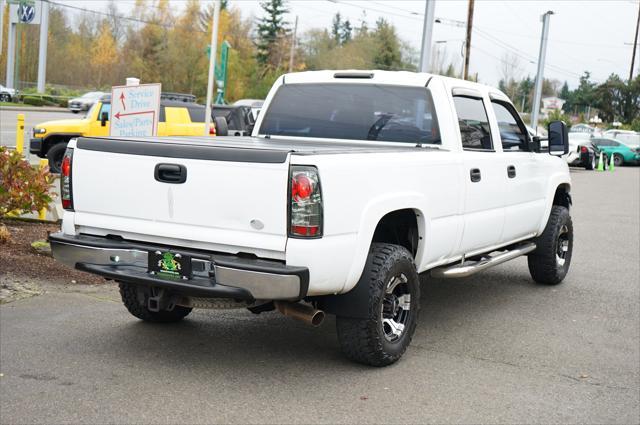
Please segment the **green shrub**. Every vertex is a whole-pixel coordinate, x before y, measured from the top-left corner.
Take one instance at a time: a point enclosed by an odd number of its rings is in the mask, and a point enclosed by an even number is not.
[[[0,218],[7,216],[9,213],[22,214],[39,211],[44,208],[48,209],[53,196],[50,192],[53,180],[48,168],[41,169],[30,165],[28,161],[23,158],[22,154],[14,150],[10,150],[0,145]]]
[[[27,105],[38,106],[44,106],[45,104],[44,100],[40,97],[28,95],[23,97],[23,103]]]

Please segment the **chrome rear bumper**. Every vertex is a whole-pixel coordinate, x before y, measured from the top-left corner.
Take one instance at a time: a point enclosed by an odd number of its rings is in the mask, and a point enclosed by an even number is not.
[[[295,300],[305,298],[308,289],[309,273],[307,268],[287,266],[277,261],[241,258],[237,256],[191,250],[187,248],[160,246],[150,244],[83,235],[77,236],[68,236],[61,233],[49,235],[53,255],[56,260],[73,268],[104,276],[106,278],[129,283],[161,287],[188,295],[202,297],[243,299],[250,300]],[[193,273],[191,279],[179,281],[164,279],[152,275],[147,272],[149,251],[170,251],[191,257]]]

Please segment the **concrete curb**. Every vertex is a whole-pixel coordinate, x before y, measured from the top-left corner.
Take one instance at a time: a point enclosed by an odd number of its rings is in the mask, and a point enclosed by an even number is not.
[[[25,107],[19,106],[0,106],[0,110],[6,110],[25,111],[29,111],[52,112],[71,112],[67,108],[57,107],[46,107],[24,106]]]

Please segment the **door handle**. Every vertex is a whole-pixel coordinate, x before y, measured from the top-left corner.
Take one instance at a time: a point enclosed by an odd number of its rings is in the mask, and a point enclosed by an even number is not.
[[[516,176],[516,170],[515,166],[511,165],[507,167],[507,173],[509,178],[515,178]]]
[[[187,170],[185,166],[178,164],[174,164],[160,163],[155,166],[154,175],[155,180],[165,183],[176,184],[180,184],[185,182],[187,177]]]
[[[476,168],[474,168],[470,170],[470,176],[471,182],[479,182],[481,179],[481,173],[480,169]]]

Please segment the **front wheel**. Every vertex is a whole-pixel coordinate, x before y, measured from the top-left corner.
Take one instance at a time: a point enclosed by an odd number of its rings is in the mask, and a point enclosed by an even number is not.
[[[621,155],[617,154],[614,154],[613,157],[614,166],[618,167],[623,165],[624,161],[624,159]]]
[[[62,143],[58,143],[50,147],[46,155],[48,160],[49,168],[52,173],[60,173],[62,163],[66,149],[67,143],[63,141]]]
[[[566,207],[553,205],[548,222],[542,235],[535,240],[537,247],[528,257],[528,265],[531,276],[536,282],[549,285],[556,285],[563,281],[569,269],[572,257],[573,241],[573,229],[571,217],[569,211]]]
[[[395,362],[403,355],[410,343],[417,324],[420,293],[418,274],[411,254],[403,247],[390,244],[374,243],[371,247],[363,273],[358,284],[368,286],[368,318],[356,318],[337,316],[336,321],[338,339],[344,354],[353,361],[373,366],[386,366]]]

